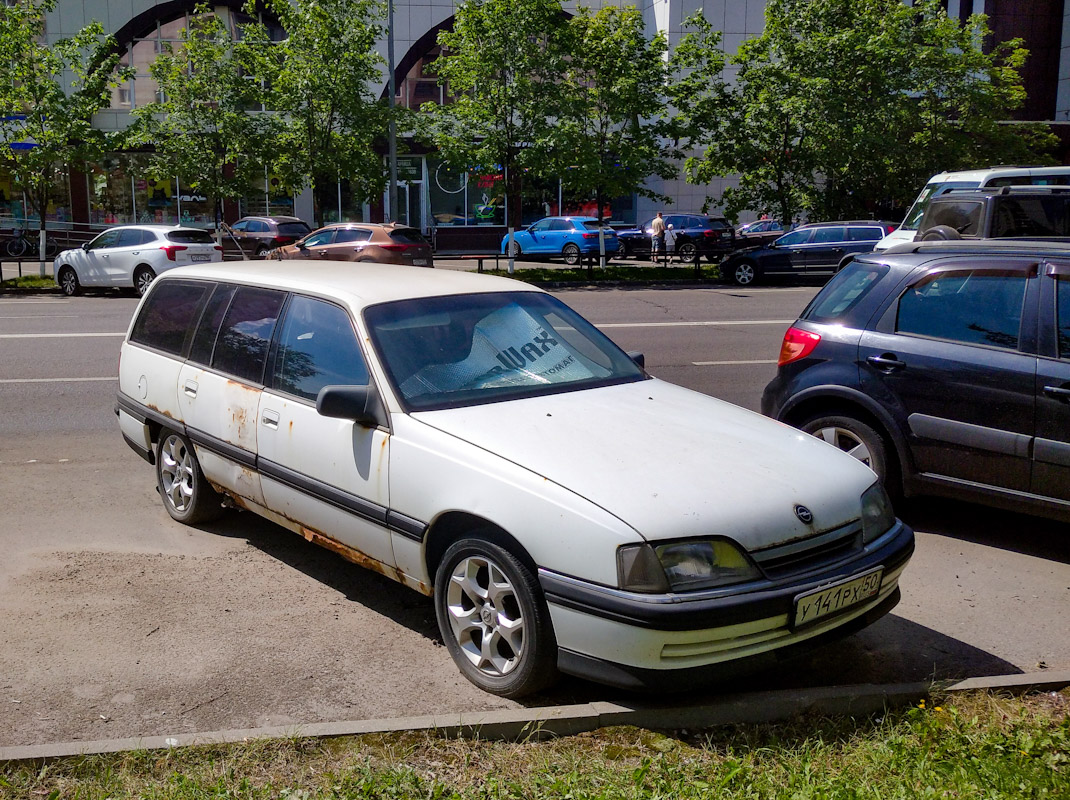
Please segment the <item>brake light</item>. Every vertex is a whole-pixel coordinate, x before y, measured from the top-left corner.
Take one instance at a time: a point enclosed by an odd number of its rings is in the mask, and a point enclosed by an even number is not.
[[[223,252],[224,248],[220,245],[216,245],[215,244],[214,249],[219,252]]]
[[[820,335],[794,327],[790,327],[784,336],[778,360],[778,367],[786,365],[803,358],[809,355],[821,341]]]
[[[180,245],[170,244],[164,246],[161,248],[165,253],[169,261],[176,261],[176,252],[187,250],[188,246]]]
[[[401,252],[417,246],[417,245],[394,243],[386,243],[379,245],[382,249],[389,251]]]

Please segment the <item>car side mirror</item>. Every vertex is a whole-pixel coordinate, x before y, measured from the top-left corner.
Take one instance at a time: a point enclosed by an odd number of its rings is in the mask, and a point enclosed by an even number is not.
[[[296,243],[296,247],[297,245],[298,249],[303,250],[307,249],[307,244],[302,240],[297,242]]]
[[[363,427],[372,428],[386,425],[388,421],[386,413],[378,393],[373,385],[356,386],[352,385],[329,385],[322,388],[317,395],[316,405],[318,414],[328,417],[352,420]]]
[[[85,242],[81,245],[81,249],[88,252],[90,248],[90,242]]]
[[[629,351],[626,353],[629,358],[641,368],[645,369],[645,356],[643,352],[637,351]]]

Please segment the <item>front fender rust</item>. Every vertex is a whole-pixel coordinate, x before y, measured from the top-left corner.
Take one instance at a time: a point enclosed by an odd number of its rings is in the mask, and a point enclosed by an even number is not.
[[[419,582],[415,582],[396,569],[354,548],[313,529],[300,525],[300,533],[308,541],[329,550],[358,565],[389,578],[429,596],[431,592],[430,588]]]

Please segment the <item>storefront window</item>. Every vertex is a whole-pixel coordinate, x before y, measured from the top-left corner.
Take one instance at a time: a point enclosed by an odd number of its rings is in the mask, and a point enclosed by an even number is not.
[[[3,226],[35,227],[39,220],[38,214],[31,209],[27,198],[18,183],[13,176],[0,173],[0,217],[4,218]],[[53,174],[53,179],[49,202],[45,212],[46,222],[66,223],[72,221],[70,188],[66,170],[56,170]]]
[[[467,215],[470,224],[481,225],[505,225],[505,186],[502,173],[478,173],[474,172],[469,174],[467,197]]]

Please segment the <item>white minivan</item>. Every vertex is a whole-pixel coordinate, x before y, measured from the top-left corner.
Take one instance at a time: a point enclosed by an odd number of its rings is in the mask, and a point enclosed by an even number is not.
[[[640,354],[627,354],[559,299],[530,285],[495,276],[388,265],[301,261],[245,261],[226,266],[181,267],[158,276],[140,303],[121,349],[117,411],[123,437],[156,471],[159,493],[169,515],[187,525],[202,522],[230,507],[245,508],[432,598],[442,638],[464,676],[486,691],[513,698],[546,687],[560,671],[623,687],[674,688],[768,663],[871,624],[898,603],[900,577],[914,549],[913,531],[896,518],[882,484],[866,465],[830,444],[752,412],[649,376]]]
[[[874,250],[882,251],[896,245],[914,241],[920,223],[931,198],[955,189],[972,189],[1013,185],[1070,185],[1070,166],[1042,166],[1024,167],[998,166],[990,168],[939,173],[931,177],[907,212],[901,225],[877,243]]]

